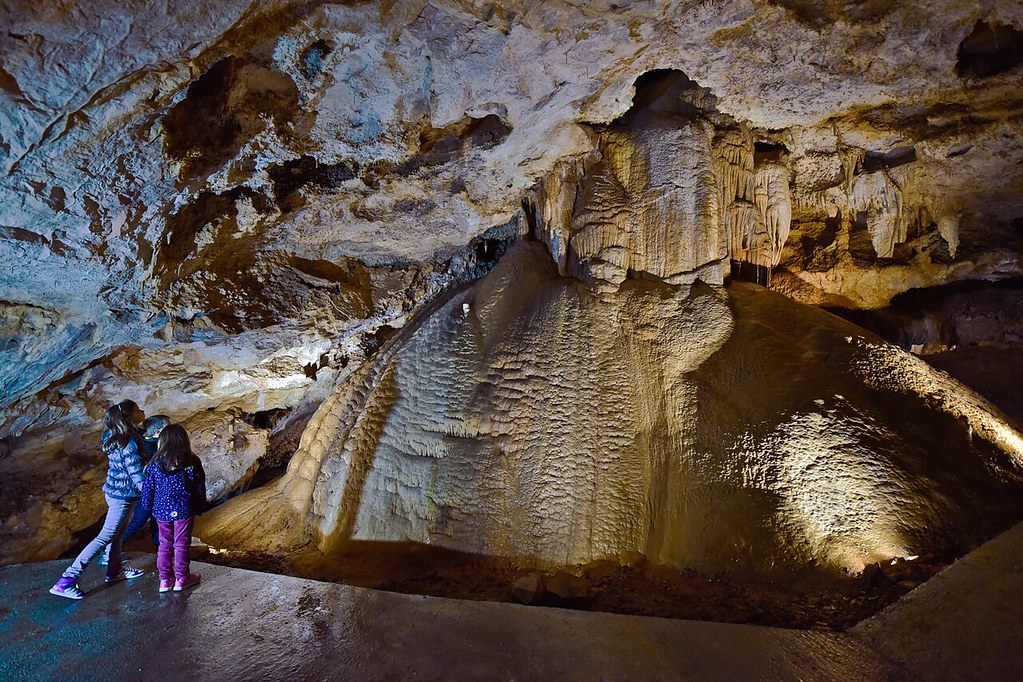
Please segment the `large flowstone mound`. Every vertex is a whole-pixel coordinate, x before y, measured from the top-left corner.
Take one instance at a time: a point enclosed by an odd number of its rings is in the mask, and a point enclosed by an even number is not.
[[[1021,437],[993,407],[939,371],[847,322],[751,284],[680,286],[630,277],[615,292],[596,294],[577,280],[560,276],[543,245],[520,241],[485,279],[451,296],[387,343],[372,362],[338,386],[313,417],[285,476],[275,485],[243,495],[204,517],[197,534],[216,549],[285,553],[312,546],[326,550],[350,540],[411,541],[549,566],[642,555],[649,561],[704,572],[750,573],[778,577],[860,570],[869,563],[896,557],[961,551],[1020,517],[1023,452]]]

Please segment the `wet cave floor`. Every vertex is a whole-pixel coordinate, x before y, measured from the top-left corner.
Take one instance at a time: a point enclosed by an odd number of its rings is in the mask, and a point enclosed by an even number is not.
[[[588,611],[824,631],[843,631],[890,605],[947,566],[948,560],[920,556],[917,560],[870,566],[861,576],[842,580],[818,580],[786,585],[755,584],[724,577],[707,577],[694,572],[654,565],[641,560],[624,565],[610,561],[598,561],[564,570],[585,580],[585,596],[564,599],[542,590],[530,604]],[[204,547],[195,547],[194,558],[209,563],[401,593],[480,601],[514,602],[513,583],[531,573],[540,573],[547,584],[559,571],[534,571],[504,559],[470,554],[413,543],[350,542],[345,548],[328,555],[315,551],[283,557],[233,551],[212,553]],[[128,549],[143,547],[137,540]]]

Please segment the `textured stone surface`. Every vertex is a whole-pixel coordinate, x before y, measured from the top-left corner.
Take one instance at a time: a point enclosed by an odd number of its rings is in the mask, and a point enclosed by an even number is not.
[[[862,210],[882,256],[913,223],[955,242],[957,232],[1019,217],[1019,133],[1013,69],[956,71],[959,46],[982,18],[1006,27],[1021,22],[1018,8],[957,3],[939,8],[815,8],[797,3],[599,3],[492,4],[414,1],[354,6],[232,2],[191,5],[85,3],[66,13],[48,3],[5,3],[4,112],[3,246],[13,268],[0,287],[0,300],[55,309],[75,328],[113,308],[128,323],[162,309],[186,317],[224,300],[237,318],[241,301],[256,294],[266,308],[290,291],[265,282],[281,259],[426,258],[511,218],[521,194],[565,155],[587,152],[592,144],[577,122],[608,122],[630,107],[633,80],[650,69],[678,69],[712,92],[720,109],[785,147],[793,172],[793,199],[797,209],[823,218],[837,213],[850,225]],[[933,273],[930,281],[971,276],[976,267]],[[810,283],[830,294],[844,284],[828,280]],[[103,339],[118,338],[119,325],[100,325]],[[878,283],[877,298],[904,285]],[[894,166],[909,157],[892,151],[913,148],[915,161]],[[261,325],[259,317],[226,324]]]
[[[361,371],[326,400],[312,420],[284,479],[277,486],[245,495],[210,513],[196,533],[213,547],[278,552],[317,541],[322,548],[351,539],[418,542],[557,565],[642,553],[652,562],[714,572],[792,577],[803,572],[857,572],[866,564],[914,554],[959,551],[1018,517],[1023,440],[987,402],[916,358],[832,316],[750,285],[675,287],[628,279],[616,293],[597,296],[576,280],[561,278],[543,246],[520,242],[487,278],[447,301],[396,337]],[[256,509],[273,509],[273,517],[250,523]]]
[[[203,458],[207,486],[206,495],[211,502],[225,497],[232,492],[244,488],[258,471],[260,461],[266,454],[269,438],[267,430],[253,428],[236,414],[210,413],[199,413],[183,423],[189,434],[193,450]]]
[[[898,291],[962,279],[1019,277],[1018,220],[1023,216],[1018,42],[1023,12],[1015,3],[949,3],[919,6],[790,2],[488,2],[448,0],[312,4],[293,2],[108,3],[7,0],[0,13],[0,292],[0,436],[8,451],[4,474],[80,468],[74,457],[97,464],[96,421],[109,403],[128,396],[182,420],[212,406],[234,416],[311,405],[334,378],[359,375],[359,364],[416,310],[451,283],[485,272],[497,247],[488,230],[525,231],[530,214],[519,206],[546,186],[563,188],[547,198],[578,234],[575,266],[564,241],[551,248],[563,269],[608,292],[631,275],[678,282],[721,280],[727,258],[773,267],[773,286],[802,301],[865,308],[884,306]],[[621,126],[643,86],[668,73],[699,87],[684,125],[655,117]],[[84,527],[90,521],[62,511],[65,525]],[[326,357],[306,358],[327,343]]]

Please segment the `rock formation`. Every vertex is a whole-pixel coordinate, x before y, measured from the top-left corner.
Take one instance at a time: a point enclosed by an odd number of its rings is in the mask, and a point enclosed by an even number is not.
[[[394,338],[359,375],[338,388],[313,417],[286,476],[275,486],[216,509],[197,534],[221,549],[287,552],[313,541],[325,549],[349,539],[418,542],[549,565],[576,564],[640,553],[652,562],[697,570],[792,577],[804,571],[851,572],[892,557],[950,551],[1021,512],[1018,497],[1023,481],[1023,440],[988,403],[916,358],[841,320],[750,285],[732,284],[727,290],[698,283],[680,287],[628,278],[614,293],[593,294],[577,280],[561,277],[543,246],[520,242],[491,274]],[[253,509],[271,510],[254,525]]]
[[[93,480],[101,470],[97,420],[108,403],[127,397],[197,427],[198,439],[222,456],[226,490],[242,484],[244,461],[283,462],[305,421],[324,397],[363,384],[377,350],[441,297],[488,272],[514,236],[530,234],[549,246],[559,274],[576,278],[608,305],[646,280],[666,288],[751,279],[805,303],[867,309],[885,307],[899,292],[956,281],[1019,278],[1023,140],[1018,85],[1023,63],[1023,9],[1013,4],[952,2],[939,6],[773,0],[590,2],[406,0],[333,4],[242,0],[129,3],[8,0],[0,9],[0,280],[0,477],[14,498],[0,537],[1,560],[55,555],[98,516],[102,497],[53,483],[68,472]]]

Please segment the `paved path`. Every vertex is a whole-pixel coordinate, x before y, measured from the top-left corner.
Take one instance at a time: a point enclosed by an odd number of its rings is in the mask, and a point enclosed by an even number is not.
[[[752,626],[671,620],[405,595],[195,563],[204,583],[190,592],[159,594],[152,573],[130,584],[103,586],[96,568],[82,584],[92,592],[80,603],[50,596],[46,591],[65,565],[60,561],[0,568],[0,680],[60,679],[67,680],[317,680],[858,680],[942,679],[1023,680],[1023,530],[1022,524],[956,564],[877,617],[842,635]],[[151,570],[151,556],[136,563]]]

